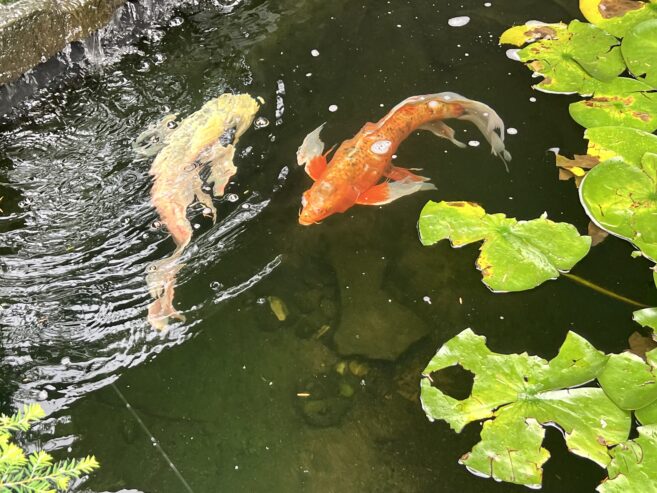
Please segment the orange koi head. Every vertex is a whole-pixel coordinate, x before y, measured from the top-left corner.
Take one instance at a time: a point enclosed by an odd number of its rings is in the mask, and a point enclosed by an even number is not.
[[[329,216],[335,213],[343,212],[353,204],[357,195],[350,187],[340,187],[330,181],[322,180],[314,183],[312,187],[303,194],[302,201],[302,209],[299,215],[299,224],[304,225],[309,225],[317,223]]]

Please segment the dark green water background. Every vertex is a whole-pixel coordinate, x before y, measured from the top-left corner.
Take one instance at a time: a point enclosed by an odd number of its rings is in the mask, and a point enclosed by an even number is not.
[[[209,3],[180,12],[173,22],[136,44],[136,51],[29,101],[22,115],[0,123],[0,192],[4,214],[0,219],[2,394],[5,403],[48,397],[42,404],[54,413],[40,437],[50,447],[77,456],[93,452],[103,466],[85,486],[97,491],[133,488],[148,492],[180,492],[180,483],[107,383],[114,380],[196,492],[507,492],[527,489],[477,478],[456,462],[477,440],[480,427],[474,423],[458,436],[443,423],[428,423],[417,400],[419,373],[438,346],[468,326],[487,337],[492,350],[553,356],[571,328],[605,351],[621,351],[633,329],[630,307],[562,279],[521,294],[492,295],[473,266],[478,246],[452,250],[447,243],[423,249],[416,233],[417,214],[428,199],[478,201],[489,211],[529,220],[546,211],[552,219],[572,222],[584,233],[587,222],[572,183],[559,182],[548,148],[560,146],[567,155],[585,150],[582,132],[567,116],[568,98],[532,92],[530,72],[508,59],[496,39],[506,27],[530,19],[567,20],[577,16],[577,1],[494,0],[489,8],[482,1],[316,0],[253,1],[227,11]],[[399,150],[398,165],[423,168],[439,190],[408,197],[384,207],[357,207],[306,229],[296,224],[301,195],[310,180],[295,164],[295,150],[308,132],[327,120],[323,136],[329,145],[350,137],[367,121],[374,121],[407,96],[450,90],[490,104],[517,133],[506,138],[513,158],[508,175],[485,146],[460,150],[427,133],[412,135]],[[176,304],[187,313],[188,323],[160,337],[146,325],[145,266],[174,249],[165,232],[152,228],[156,217],[149,205],[149,161],[136,160],[129,144],[146,126],[171,111],[187,115],[226,90],[264,97],[269,127],[247,132],[240,141],[239,171],[227,191],[234,196],[218,200],[219,221],[213,226],[195,207],[190,213],[198,228],[177,288]],[[630,259],[630,245],[611,237],[579,264],[573,272],[646,303],[656,303],[646,262]],[[362,378],[340,378],[333,368],[342,359],[333,338],[348,310],[352,329],[362,315],[363,340],[393,352],[396,336],[406,330],[403,313],[414,312],[413,329],[427,333],[394,361],[366,361],[370,371]],[[549,429],[546,444],[553,456],[545,467],[544,492],[593,491],[605,471],[568,453],[558,430]],[[309,418],[297,393],[308,389],[327,397],[325,421]],[[290,319],[279,324],[261,298],[277,296],[289,306]],[[367,333],[370,314],[391,311],[385,304],[395,307],[377,331]],[[455,396],[467,393],[467,384],[454,377],[444,383]],[[466,140],[483,140],[473,126],[457,125]],[[449,17],[470,15],[467,27],[448,27]],[[352,397],[336,397],[341,383],[355,392]],[[276,122],[277,89],[284,111]],[[318,338],[321,325],[331,328]]]

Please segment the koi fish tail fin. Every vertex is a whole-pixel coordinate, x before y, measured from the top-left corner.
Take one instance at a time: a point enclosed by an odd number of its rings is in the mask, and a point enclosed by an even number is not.
[[[511,160],[511,155],[506,149],[504,143],[505,127],[504,123],[497,113],[486,104],[452,93],[442,93],[442,99],[453,103],[457,103],[464,109],[463,114],[455,118],[462,120],[470,121],[476,125],[490,144],[492,153],[502,159],[508,172],[507,162]]]
[[[177,319],[184,322],[186,318],[174,308],[173,304],[175,289],[176,275],[183,266],[180,262],[181,251],[176,250],[172,256],[162,259],[151,264],[148,268],[146,279],[147,284],[150,294],[153,299],[148,309],[148,321],[150,325],[160,331],[166,330],[170,319]]]

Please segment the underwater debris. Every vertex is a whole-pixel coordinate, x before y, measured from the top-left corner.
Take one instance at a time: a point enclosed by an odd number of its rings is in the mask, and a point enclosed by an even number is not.
[[[176,245],[176,249],[171,256],[153,263],[148,268],[146,279],[149,291],[154,300],[149,307],[148,322],[158,330],[165,330],[171,317],[183,321],[185,317],[172,307],[176,275],[181,268],[180,257],[191,239],[193,228],[186,215],[187,207],[196,201],[203,205],[206,212],[216,220],[216,210],[211,198],[222,196],[229,179],[238,171],[233,163],[235,148],[240,137],[251,125],[262,101],[257,101],[248,94],[224,94],[205,103],[201,109],[179,122],[176,115],[167,115],[155,126],[147,130],[138,137],[133,145],[136,152],[146,156],[156,155],[149,172],[153,177],[153,186],[151,192],[151,202],[159,214],[160,220],[170,233]],[[212,186],[212,194],[205,191],[204,184]],[[200,176],[208,173],[206,180]]]

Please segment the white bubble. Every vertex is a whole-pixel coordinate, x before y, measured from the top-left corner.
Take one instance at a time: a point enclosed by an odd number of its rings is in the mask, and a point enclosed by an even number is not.
[[[480,142],[476,140],[470,140],[468,143],[469,146],[474,147],[478,147],[480,144]]]
[[[328,110],[331,112],[336,112],[338,110],[338,106],[334,104],[328,107]]]
[[[484,5],[484,7],[491,7],[492,5],[492,3],[490,2],[485,2]]]
[[[311,49],[311,55],[314,57],[318,57],[320,54],[318,50],[317,49],[313,49],[312,51]]]
[[[448,25],[452,27],[462,27],[466,25],[470,22],[470,17],[466,16],[459,16],[451,18],[448,21]]]
[[[507,133],[510,135],[516,135],[518,132],[519,131],[515,128],[511,127],[507,129]]]
[[[530,103],[531,101],[532,103],[537,101],[538,100],[534,97],[530,97],[529,99]]]

